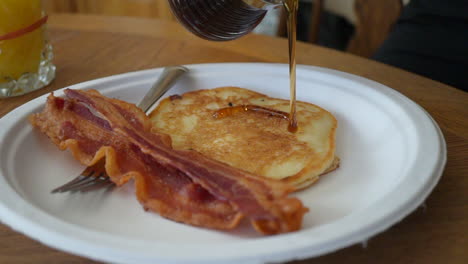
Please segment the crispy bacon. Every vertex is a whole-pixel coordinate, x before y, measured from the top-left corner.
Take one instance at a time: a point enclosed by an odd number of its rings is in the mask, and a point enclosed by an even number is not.
[[[44,133],[62,150],[69,149],[75,158],[85,165],[90,166],[104,159],[106,172],[117,185],[123,185],[131,179],[135,179],[137,198],[144,207],[170,219],[198,226],[220,229],[231,229],[237,226],[243,217],[247,217],[256,230],[264,234],[274,234],[294,231],[300,228],[303,216],[309,210],[296,198],[286,197],[293,189],[286,184],[259,177],[231,167],[225,164],[208,158],[194,151],[172,149],[169,136],[151,130],[151,123],[145,114],[134,105],[121,101],[104,97],[94,90],[82,91],[66,89],[66,98],[55,97],[52,93],[48,98],[45,109],[42,113],[31,115],[30,122]]]

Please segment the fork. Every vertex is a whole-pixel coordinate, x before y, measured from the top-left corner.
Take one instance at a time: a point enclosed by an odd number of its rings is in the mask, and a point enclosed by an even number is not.
[[[51,193],[76,192],[76,191],[85,192],[99,189],[116,187],[115,185],[105,171],[104,165],[105,163],[103,159],[101,161],[92,166],[88,167],[75,178],[68,182],[52,190]],[[180,77],[189,71],[185,66],[172,66],[165,68],[161,75],[137,106],[148,114],[157,100],[163,96],[175,83]]]

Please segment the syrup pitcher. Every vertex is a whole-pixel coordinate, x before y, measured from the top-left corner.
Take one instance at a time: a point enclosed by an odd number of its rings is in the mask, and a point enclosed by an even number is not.
[[[233,40],[243,36],[250,32],[262,21],[268,10],[281,6],[292,0],[168,0],[173,12],[180,22],[189,30],[196,35],[202,38],[214,41],[224,41]]]

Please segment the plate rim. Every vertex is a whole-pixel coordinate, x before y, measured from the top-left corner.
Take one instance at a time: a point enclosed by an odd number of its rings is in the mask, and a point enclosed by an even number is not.
[[[445,140],[440,128],[431,116],[420,106],[399,92],[377,82],[355,75],[331,69],[307,65],[298,65],[298,70],[315,71],[354,81],[378,90],[387,96],[398,99],[412,107],[418,109],[431,123],[439,139],[439,147],[440,151],[438,161],[428,181],[418,194],[412,194],[417,198],[407,202],[404,208],[398,213],[394,212],[379,224],[359,234],[350,234],[346,239],[342,239],[340,246],[332,245],[325,246],[320,250],[314,250],[320,254],[309,254],[307,245],[303,245],[306,239],[300,236],[307,235],[300,232],[284,235],[282,239],[286,238],[297,248],[286,250],[281,250],[270,255],[255,256],[243,255],[234,260],[216,259],[200,255],[194,263],[216,263],[220,261],[235,263],[239,261],[253,261],[253,263],[260,263],[268,261],[284,261],[322,255],[354,244],[380,233],[401,220],[418,207],[428,196],[441,178],[446,163],[447,153]],[[0,192],[0,219],[7,219],[4,223],[16,230],[49,246],[77,255],[100,260],[120,262],[125,263],[128,256],[119,254],[117,259],[110,259],[105,257],[94,248],[87,248],[83,244],[87,241],[78,241],[72,237],[66,241],[71,245],[64,245],[68,243],[57,243],[57,241],[65,241],[59,236],[66,236],[55,230],[50,230],[41,225],[16,215],[15,211],[4,204],[4,192]],[[75,84],[55,91],[59,95],[66,88],[83,88],[98,84],[152,74],[156,75],[161,72],[162,68],[150,69],[119,74]],[[217,69],[233,67],[255,67],[287,67],[287,64],[271,63],[209,63],[205,64],[198,64],[184,65],[192,69],[202,70],[211,69]],[[0,119],[0,124],[8,122],[4,120],[14,120],[13,115],[35,105],[42,104],[47,93],[18,107]],[[41,213],[46,214],[46,219],[53,222],[58,219],[37,208],[30,208],[23,203],[21,209],[32,213],[34,217],[45,217]],[[62,221],[72,227],[86,230],[77,230],[91,236],[97,233],[112,239],[112,236],[94,231],[88,234],[87,229]],[[54,242],[43,239],[43,235],[57,235],[60,239]],[[103,245],[100,250],[114,254],[115,249]],[[8,129],[3,129],[3,124],[0,128],[0,139],[4,138]],[[20,226],[26,226],[28,230],[35,229],[39,233],[29,234]],[[141,261],[146,261],[145,257],[155,257],[151,253],[147,256],[141,254]],[[4,184],[5,179],[0,169],[0,183]],[[87,253],[77,252],[78,247],[84,248]],[[159,258],[163,261],[170,262],[177,260]],[[300,247],[296,240],[297,238],[302,243]],[[21,198],[12,188],[13,193],[19,196],[14,198]],[[29,206],[35,207],[24,200]],[[247,242],[239,242],[245,244],[251,244]],[[5,161],[0,160],[0,164]]]

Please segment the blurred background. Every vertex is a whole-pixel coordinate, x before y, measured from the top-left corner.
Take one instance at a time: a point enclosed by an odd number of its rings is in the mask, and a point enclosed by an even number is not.
[[[401,12],[403,4],[410,1],[394,0],[301,0],[298,29],[299,40],[353,53],[365,57],[370,57],[386,38]],[[171,12],[166,0],[43,0],[47,13],[74,13],[95,14],[115,16],[132,16],[171,20],[175,20]],[[270,13],[257,29],[256,33],[286,37],[285,23],[285,14],[279,9]]]

